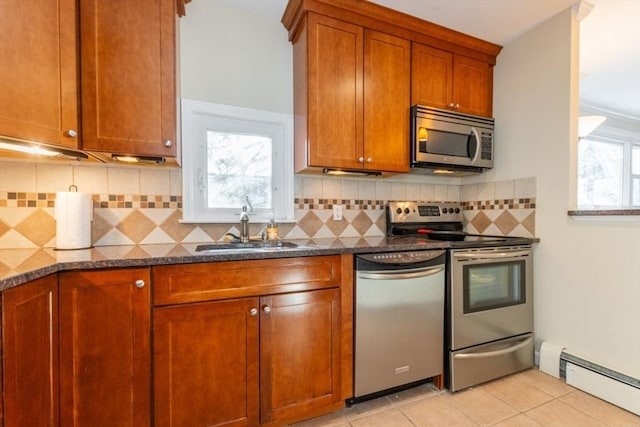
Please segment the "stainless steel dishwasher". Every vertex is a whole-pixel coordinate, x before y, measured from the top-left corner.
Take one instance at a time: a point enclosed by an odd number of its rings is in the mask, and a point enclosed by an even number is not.
[[[426,250],[422,251],[364,254],[356,255],[355,330],[355,386],[353,402],[367,399],[443,374],[443,330],[444,324],[445,250]]]

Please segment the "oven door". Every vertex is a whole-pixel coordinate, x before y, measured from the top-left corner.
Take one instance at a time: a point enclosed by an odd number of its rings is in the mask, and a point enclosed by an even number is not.
[[[533,331],[533,290],[532,251],[530,246],[451,250],[451,299],[450,303],[451,335],[450,350],[457,350],[476,345],[531,332]]]

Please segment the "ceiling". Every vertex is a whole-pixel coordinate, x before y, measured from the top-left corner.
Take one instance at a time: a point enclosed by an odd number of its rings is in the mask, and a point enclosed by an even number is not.
[[[587,0],[594,8],[580,23],[581,36],[580,65],[581,76],[580,87],[581,103],[622,114],[640,120],[640,80],[637,76],[640,69],[640,0]],[[560,12],[580,1],[578,0],[370,0],[373,2],[503,46]],[[234,7],[243,8],[279,21],[288,0],[208,0]]]

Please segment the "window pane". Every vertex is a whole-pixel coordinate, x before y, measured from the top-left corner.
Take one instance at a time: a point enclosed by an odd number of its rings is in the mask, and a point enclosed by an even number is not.
[[[640,147],[637,146],[633,146],[632,149],[632,174],[636,175],[640,175]]]
[[[640,178],[633,178],[631,184],[631,205],[634,206],[640,206]]]
[[[248,197],[254,209],[271,209],[272,140],[268,137],[257,135],[249,135],[207,131],[207,173],[208,179],[207,208],[236,208],[246,204],[245,197]]]
[[[622,206],[623,155],[623,146],[619,144],[602,142],[584,139],[579,143],[578,164],[578,206]]]

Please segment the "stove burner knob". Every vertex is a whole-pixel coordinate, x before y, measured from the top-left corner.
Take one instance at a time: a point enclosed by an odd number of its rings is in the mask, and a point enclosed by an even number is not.
[[[456,214],[460,213],[460,209],[459,208],[455,208],[455,212]]]
[[[405,214],[409,214],[410,213],[410,209],[409,208],[405,208],[404,211]]]
[[[401,208],[397,208],[396,211],[397,214],[401,214],[402,213],[402,209]]]

